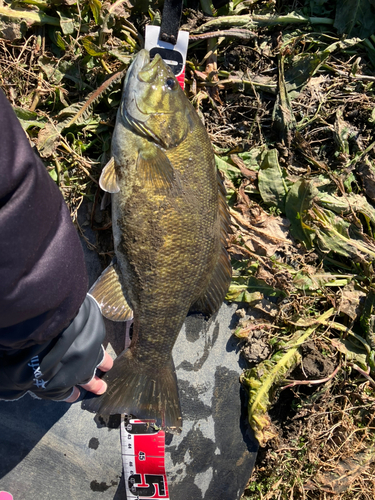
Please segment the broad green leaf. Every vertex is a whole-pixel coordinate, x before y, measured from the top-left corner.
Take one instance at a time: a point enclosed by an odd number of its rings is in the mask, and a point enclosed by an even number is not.
[[[48,171],[48,172],[50,176],[54,181],[55,182],[57,182],[58,178],[57,173],[55,169],[52,169]]]
[[[38,118],[38,114],[34,111],[27,110],[23,108],[16,106],[12,106],[13,109],[16,115],[19,119],[31,121],[29,120],[35,120]]]
[[[242,303],[242,302],[250,304],[260,301],[264,297],[261,293],[257,291],[253,292],[249,292],[245,287],[233,284],[231,284],[226,296],[226,300],[233,302]]]
[[[115,57],[121,62],[127,65],[131,62],[132,58],[132,56],[131,56],[126,53],[124,53],[119,50],[115,49],[112,49],[107,52],[114,57]]]
[[[71,17],[67,17],[64,13],[57,11],[56,11],[60,18],[60,24],[63,34],[66,35],[73,34],[75,30],[74,21]]]
[[[37,146],[39,154],[43,157],[47,157],[54,153],[59,143],[60,133],[61,131],[58,126],[56,126],[50,123],[47,123],[44,128],[40,130],[38,135]]]
[[[51,83],[59,84],[64,77],[64,73],[58,68],[58,66],[54,60],[45,55],[38,58],[38,64],[46,75],[47,80]]]
[[[226,161],[227,157],[220,157],[216,155],[215,156],[215,162],[218,169],[223,173],[225,177],[232,181],[241,177],[242,177],[241,171],[240,171],[238,167],[232,165]]]
[[[17,10],[1,5],[0,8],[0,17],[7,17],[12,19],[23,20],[27,21],[28,25],[30,25],[34,23],[39,24],[48,24],[57,26],[61,25],[59,19],[49,16],[38,10],[37,11],[25,10]]]
[[[285,201],[288,190],[289,190],[286,179],[287,175],[285,168],[281,168],[278,161],[278,153],[276,149],[271,149],[266,155],[261,165],[261,168],[258,175],[258,181],[259,191],[264,202],[271,206],[275,206],[285,213]]]
[[[63,39],[59,30],[53,27],[49,27],[48,32],[49,35],[53,42],[62,50],[66,50],[66,47],[65,42]]]
[[[367,200],[363,195],[353,193],[346,196],[340,196],[323,192],[318,194],[319,198],[319,205],[341,215],[345,215],[353,213],[361,214],[373,224],[375,225],[375,209]]]
[[[290,230],[293,237],[304,243],[307,249],[311,249],[315,233],[312,227],[305,222],[305,219],[308,219],[308,211],[310,210],[312,201],[316,191],[312,182],[304,179],[296,182],[290,190],[286,198],[285,205],[285,213],[291,224]]]
[[[100,24],[100,16],[102,5],[100,0],[88,0],[96,24]]]
[[[263,361],[256,367],[244,372],[240,379],[244,386],[248,389],[249,395],[248,409],[249,411],[249,422],[261,446],[265,446],[268,440],[274,436],[270,428],[271,424],[270,419],[267,412],[270,406],[273,397],[278,385],[284,380],[288,372],[294,369],[300,362],[301,356],[298,350],[299,348],[319,326],[319,322],[325,321],[333,315],[335,311],[332,308],[316,319],[316,324],[304,331],[302,330],[297,332],[292,340],[282,350],[275,353],[270,360]]]
[[[243,152],[238,154],[238,155],[250,170],[258,171],[265,155],[267,154],[267,149],[260,147],[259,148],[255,147],[248,151]]]
[[[368,366],[366,353],[359,347],[353,344],[350,340],[346,339],[338,340],[340,339],[330,339],[331,344],[340,352],[344,354],[347,361],[357,363],[362,369],[367,370]]]
[[[274,288],[266,283],[266,282],[253,276],[247,278],[241,277],[233,278],[226,297],[228,300],[236,302],[250,302],[255,300],[259,300],[263,296],[268,297],[272,297],[285,296],[285,292],[281,290]]]
[[[329,273],[321,272],[308,272],[303,269],[296,273],[293,279],[293,283],[296,288],[300,290],[309,291],[315,291],[329,286],[340,287],[344,286],[348,284],[352,276],[341,277],[340,275],[333,275]]]
[[[38,121],[38,115],[35,111],[26,110],[20,107],[16,106],[12,106],[14,111],[20,122],[22,127],[25,131],[29,129],[31,127],[37,127],[41,128],[44,127],[44,123],[42,121]]]
[[[338,31],[340,35],[344,33],[348,35],[357,36],[361,38],[367,38],[375,32],[375,0],[342,0],[337,2],[334,26]]]
[[[319,249],[324,253],[333,252],[358,261],[364,261],[375,258],[375,242],[359,232],[355,226],[332,212],[316,206],[310,212],[316,229],[314,242]]]
[[[311,54],[301,54],[294,58],[290,67],[285,72],[285,87],[289,97],[292,100],[297,98],[300,92],[327,58],[330,55],[324,51],[319,53]]]
[[[109,77],[100,87],[90,94],[85,101],[73,104],[59,113],[58,118],[66,118],[54,125],[50,123],[46,124],[44,128],[39,131],[37,147],[42,157],[49,157],[56,149],[59,143],[63,131],[74,124],[86,124],[91,117],[93,106],[102,95],[111,88],[113,84],[123,76],[123,72],[118,72]]]
[[[82,43],[85,49],[90,56],[96,57],[100,57],[105,56],[106,52],[102,50],[92,41],[92,37],[89,37],[89,36],[82,39]]]
[[[361,39],[357,37],[353,37],[353,38],[342,40],[332,43],[332,44],[325,48],[324,52],[327,53],[332,53],[336,51],[337,50],[346,50],[356,45],[362,41]]]

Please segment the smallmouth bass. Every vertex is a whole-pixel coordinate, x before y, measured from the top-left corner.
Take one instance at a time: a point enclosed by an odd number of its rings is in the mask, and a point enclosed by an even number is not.
[[[212,147],[204,126],[169,68],[158,54],[151,62],[148,51],[141,49],[127,72],[112,141],[112,158],[103,170],[100,180],[101,187],[112,194],[112,220],[116,259],[101,275],[90,291],[100,306],[104,316],[115,321],[122,321],[131,318],[131,308],[134,314],[133,338],[130,347],[119,355],[112,368],[103,378],[108,384],[107,392],[96,398],[82,402],[84,408],[103,415],[123,413],[131,414],[141,419],[155,419],[160,426],[171,430],[181,428],[182,422],[175,371],[172,358],[172,349],[188,312],[197,311],[210,315],[218,310],[224,298],[231,279],[231,266],[225,247],[229,224],[225,193],[216,169]]]

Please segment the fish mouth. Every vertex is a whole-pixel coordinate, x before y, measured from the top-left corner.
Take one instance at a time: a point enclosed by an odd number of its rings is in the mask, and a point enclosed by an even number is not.
[[[139,84],[138,75],[141,70],[150,63],[150,59],[149,52],[143,48],[137,55],[131,64],[127,72],[123,87],[123,96],[121,110],[124,117],[128,116],[141,122],[145,121],[144,113],[139,108],[137,102],[137,96]]]
[[[155,79],[157,72],[159,63],[162,58],[161,58],[160,54],[156,54],[154,58],[150,61],[149,53],[147,52],[148,57],[148,61],[147,61],[139,72],[138,74],[138,78],[141,82],[150,83]]]

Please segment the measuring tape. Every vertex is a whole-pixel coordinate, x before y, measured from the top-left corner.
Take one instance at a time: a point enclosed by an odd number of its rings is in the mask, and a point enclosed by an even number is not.
[[[154,428],[155,421],[144,421],[136,419],[128,419],[127,415],[121,415],[121,439],[122,457],[125,481],[126,495],[127,500],[146,500],[157,499],[170,500],[168,492],[167,479],[165,469],[165,432]]]
[[[186,57],[189,39],[189,32],[179,30],[176,45],[172,45],[171,43],[164,42],[159,39],[160,27],[156,26],[147,25],[145,33],[145,49],[149,51],[151,60],[158,52],[165,63],[169,65],[180,85],[184,90]]]

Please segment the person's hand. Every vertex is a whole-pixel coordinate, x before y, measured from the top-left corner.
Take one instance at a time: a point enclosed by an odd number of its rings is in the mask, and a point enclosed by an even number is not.
[[[79,387],[81,387],[87,391],[91,392],[97,395],[103,394],[107,389],[107,384],[103,380],[96,376],[95,375],[89,383],[74,387],[73,392],[69,398],[65,400],[65,402],[72,403],[76,401],[80,396],[80,391]],[[113,360],[109,354],[105,352],[103,361],[98,367],[101,371],[106,372],[112,368],[113,364]]]

